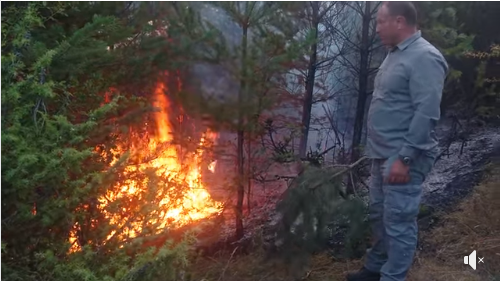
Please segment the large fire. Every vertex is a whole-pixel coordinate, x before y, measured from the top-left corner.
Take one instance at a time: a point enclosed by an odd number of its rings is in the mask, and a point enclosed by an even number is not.
[[[118,188],[108,191],[106,195],[100,198],[98,207],[103,215],[108,219],[114,229],[108,236],[108,240],[117,235],[123,238],[134,238],[143,230],[144,225],[153,226],[157,233],[174,223],[178,226],[187,224],[219,213],[222,207],[220,203],[213,200],[201,181],[201,168],[203,164],[210,171],[214,171],[216,162],[202,164],[203,154],[208,146],[215,140],[216,134],[208,130],[203,133],[196,150],[187,156],[179,154],[180,146],[172,144],[173,132],[169,117],[170,104],[165,94],[166,86],[163,82],[158,82],[154,94],[154,106],[160,109],[153,115],[156,126],[156,134],[147,141],[137,144],[129,154],[144,158],[148,158],[141,155],[154,155],[152,159],[128,166],[124,169],[122,182],[116,183]],[[110,208],[111,203],[121,200],[147,200],[145,194],[150,186],[147,178],[127,177],[130,175],[145,174],[147,169],[155,169],[156,176],[170,182],[176,182],[182,189],[181,195],[176,194],[172,199],[168,192],[164,192],[152,202],[143,202],[143,205],[153,204],[156,211],[153,217],[149,216],[146,222],[136,219],[126,220],[123,213],[130,210],[118,210]],[[79,227],[75,224],[75,229],[70,235],[70,241],[73,245],[72,250],[78,249],[76,231]],[[119,149],[114,152],[118,155],[125,153],[125,149]],[[113,166],[119,159],[115,158],[112,164]],[[125,216],[134,217],[133,213]]]

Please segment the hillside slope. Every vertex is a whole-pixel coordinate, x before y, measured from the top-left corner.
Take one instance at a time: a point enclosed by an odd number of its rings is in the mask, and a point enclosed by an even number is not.
[[[432,229],[421,231],[420,244],[408,281],[495,281],[500,280],[500,154],[495,153],[487,167],[480,183],[474,187],[472,192],[448,212],[438,215],[440,221]],[[290,274],[284,266],[276,263],[263,262],[263,253],[255,252],[245,256],[237,256],[227,253],[211,259],[202,258],[194,263],[193,280],[218,281],[231,281],[269,281],[290,280]],[[324,281],[345,280],[344,273],[360,268],[363,260],[336,261],[327,254],[314,256],[308,269],[303,269],[303,276],[301,280]],[[470,254],[475,249],[480,257],[484,257],[484,263],[478,264],[476,272],[467,265],[463,265],[463,257]]]

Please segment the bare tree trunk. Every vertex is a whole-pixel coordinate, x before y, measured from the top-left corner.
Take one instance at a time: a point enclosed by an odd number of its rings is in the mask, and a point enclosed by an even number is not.
[[[243,222],[242,220],[243,214],[244,188],[244,184],[243,180],[244,176],[244,153],[243,149],[244,141],[244,133],[242,129],[237,132],[237,157],[238,175],[237,182],[238,180],[237,187],[238,185],[237,194],[236,217],[236,239],[241,239],[244,234]]]
[[[251,133],[249,133],[247,143],[248,143],[247,158],[248,158],[247,165],[247,175],[246,173],[247,179],[247,214],[250,215],[251,211],[251,190],[252,186],[251,167],[252,162],[251,151]]]
[[[372,18],[371,11],[370,2],[364,1],[364,11],[362,14],[362,24],[361,39],[359,51],[360,53],[358,85],[358,95],[355,119],[354,123],[352,143],[351,144],[350,162],[353,163],[360,158],[360,145],[362,136],[365,108],[368,94],[367,91],[369,72],[369,62],[370,48],[369,35],[370,23]],[[353,195],[358,176],[356,176],[351,176],[347,186],[347,193]],[[357,168],[352,171],[356,175],[357,175]]]
[[[317,54],[317,50],[318,28],[320,19],[319,14],[319,2],[310,2],[312,10],[312,26],[314,34],[314,38],[315,42],[311,45],[311,51],[308,68],[307,77],[305,82],[305,86],[306,92],[303,104],[302,121],[302,133],[299,146],[299,155],[301,158],[305,158],[307,150],[307,146],[308,134],[310,126],[311,113],[313,100],[313,94],[315,79],[316,72]]]
[[[351,162],[355,162],[359,157],[359,148],[361,141],[366,103],[367,97],[369,69],[368,61],[370,50],[369,34],[371,15],[370,2],[365,0],[365,8],[362,17],[362,29],[360,51],[360,65],[358,83],[358,96],[356,112],[353,131],[353,137],[351,147]]]
[[[236,226],[236,239],[240,239],[244,237],[243,214],[243,206],[245,190],[244,181],[244,138],[245,136],[244,131],[243,105],[246,99],[247,91],[247,75],[248,71],[246,70],[248,31],[249,24],[248,17],[242,25],[242,32],[243,30],[241,46],[242,49],[241,54],[241,72],[240,89],[238,97],[239,114],[237,136],[237,168],[238,172],[237,181],[237,200],[235,212]]]

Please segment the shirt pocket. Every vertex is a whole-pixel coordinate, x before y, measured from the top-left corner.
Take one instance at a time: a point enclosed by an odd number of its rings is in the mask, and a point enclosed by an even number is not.
[[[409,96],[409,77],[405,68],[403,64],[395,64],[389,69],[385,69],[380,77],[379,86],[380,89],[387,93],[391,96],[398,95],[402,95]]]

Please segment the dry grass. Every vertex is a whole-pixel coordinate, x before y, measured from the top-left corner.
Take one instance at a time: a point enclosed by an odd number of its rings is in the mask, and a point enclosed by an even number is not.
[[[442,225],[431,231],[422,235],[423,239],[427,244],[425,249],[433,249],[418,254],[409,280],[415,281],[426,280],[446,281],[450,280],[459,281],[492,280],[500,275],[500,165],[491,166],[484,180],[475,189],[472,195],[459,204],[454,212],[444,216]],[[476,272],[463,263],[463,257],[470,254],[475,249],[479,258],[484,256],[484,263],[478,264]]]
[[[361,261],[357,260],[344,262],[335,261],[327,254],[318,255],[313,257],[308,268],[297,269],[295,272],[290,271],[290,268],[278,262],[263,262],[263,253],[253,253],[249,255],[232,258],[227,256],[209,260],[205,259],[196,263],[196,271],[193,280],[220,281],[284,281],[297,280],[320,281],[327,281],[344,280],[347,272],[359,269],[362,265]]]
[[[500,276],[500,164],[491,167],[482,183],[476,187],[472,195],[466,199],[451,213],[443,216],[441,225],[422,235],[425,247],[421,252],[417,253],[414,265],[410,272],[408,281],[479,281],[494,280]],[[230,253],[211,259],[203,258],[195,262],[193,280],[218,281],[270,281],[293,280],[294,273],[301,271],[301,277],[297,280],[318,281],[327,281],[344,280],[346,272],[359,269],[363,261],[355,260],[346,262],[336,261],[326,254],[313,257],[309,267],[304,269],[295,268],[295,272],[290,272],[283,264],[270,262],[263,262],[263,253],[255,252],[245,256],[235,256]],[[479,257],[484,257],[484,264],[478,264],[476,272],[463,263],[463,257],[470,254],[475,249]]]

